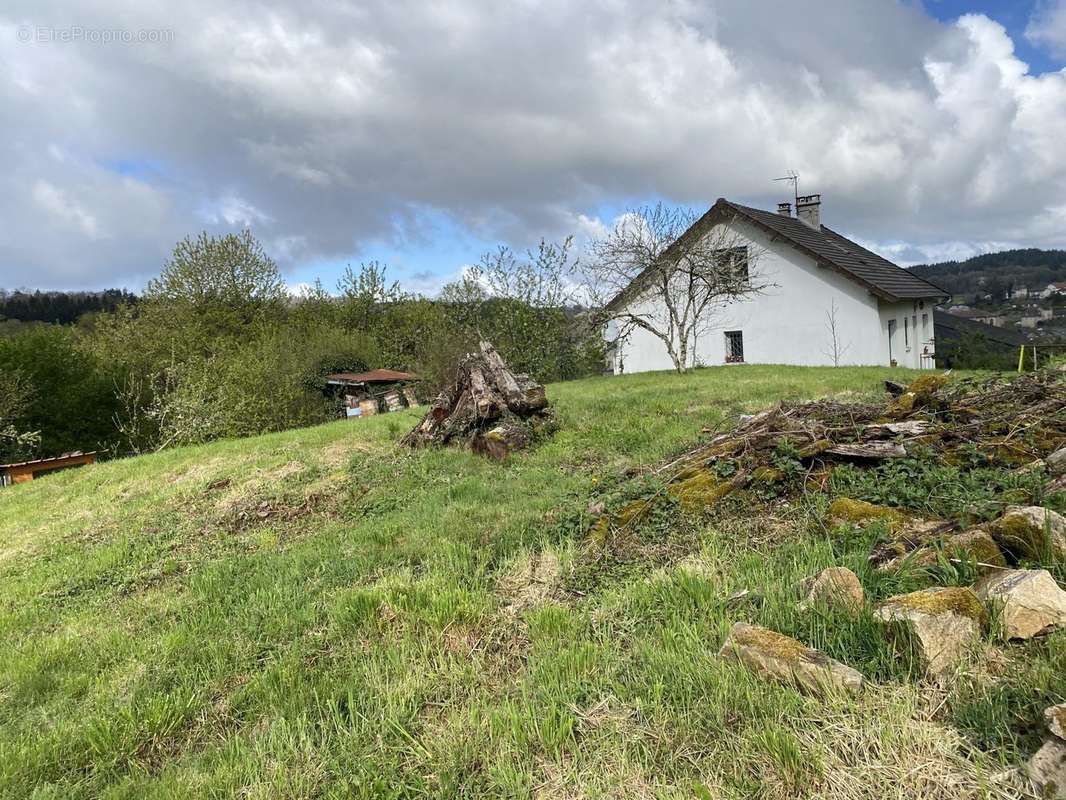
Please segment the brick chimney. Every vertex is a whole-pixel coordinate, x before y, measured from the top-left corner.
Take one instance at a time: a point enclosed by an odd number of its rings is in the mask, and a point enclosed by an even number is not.
[[[791,202],[783,202],[778,204],[777,209],[777,213],[787,217],[791,217]]]
[[[801,196],[797,198],[796,208],[797,212],[797,218],[803,222],[816,230],[820,230],[821,226],[820,217],[820,194],[812,194],[814,195]]]

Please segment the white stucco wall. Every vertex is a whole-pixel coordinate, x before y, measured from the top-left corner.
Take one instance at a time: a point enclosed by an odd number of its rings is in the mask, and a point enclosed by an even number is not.
[[[690,349],[689,366],[725,364],[727,331],[739,330],[743,333],[744,359],[746,363],[771,363],[801,365],[833,365],[831,336],[826,315],[835,304],[841,365],[889,365],[888,319],[898,319],[891,350],[900,366],[931,366],[931,360],[921,364],[920,356],[924,346],[932,353],[932,304],[928,301],[920,311],[913,302],[887,304],[851,279],[817,263],[783,241],[774,241],[759,228],[738,222],[735,232],[740,235],[753,257],[750,270],[755,282],[773,284],[762,293],[716,310],[709,315],[709,325]],[[664,343],[648,331],[636,329],[615,349],[614,371],[629,373],[673,368]],[[639,313],[665,314],[660,302],[653,297],[637,302]],[[916,314],[920,331],[923,314],[927,315],[927,333],[916,338],[909,319]],[[905,313],[909,346],[903,345]]]
[[[932,357],[934,350],[933,319],[933,301],[914,301],[908,300],[895,303],[881,302],[880,308],[882,347],[886,354],[890,353],[898,366],[914,368],[933,368]],[[895,329],[890,341],[888,324],[890,320],[895,321]],[[928,355],[923,360],[923,354]]]

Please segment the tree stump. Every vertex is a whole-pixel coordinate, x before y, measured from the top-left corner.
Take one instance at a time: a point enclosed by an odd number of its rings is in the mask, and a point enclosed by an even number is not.
[[[474,451],[501,460],[514,451],[528,446],[536,435],[554,423],[554,414],[546,398],[544,387],[526,375],[513,373],[490,343],[482,341],[478,352],[468,354],[460,360],[454,384],[437,397],[424,417],[401,441],[407,446],[416,447],[461,443]]]

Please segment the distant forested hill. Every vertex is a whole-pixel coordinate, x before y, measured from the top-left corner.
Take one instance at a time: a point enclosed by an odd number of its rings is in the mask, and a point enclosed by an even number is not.
[[[7,291],[0,288],[0,320],[17,320],[21,322],[38,322],[72,324],[82,315],[89,312],[113,311],[119,306],[136,302],[137,296],[122,289],[111,289],[100,291]]]
[[[991,294],[997,298],[1005,297],[1012,287],[1044,288],[1051,282],[1066,281],[1066,250],[1046,250],[1029,248],[979,255],[963,261],[952,261],[920,265],[910,268],[917,274],[930,280],[956,295]]]

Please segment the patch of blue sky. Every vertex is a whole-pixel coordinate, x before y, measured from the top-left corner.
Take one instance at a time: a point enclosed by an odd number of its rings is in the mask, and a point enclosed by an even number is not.
[[[927,13],[944,23],[952,23],[962,15],[974,13],[982,14],[1002,24],[1013,42],[1016,55],[1029,65],[1030,74],[1035,75],[1062,70],[1066,65],[1062,59],[1054,57],[1044,49],[1033,45],[1025,36],[1025,31],[1033,15],[1040,5],[1040,0],[925,0],[923,6]]]
[[[169,176],[169,170],[164,162],[158,159],[139,157],[118,157],[101,159],[99,161],[100,166],[107,170],[120,175],[139,179],[164,178]]]

